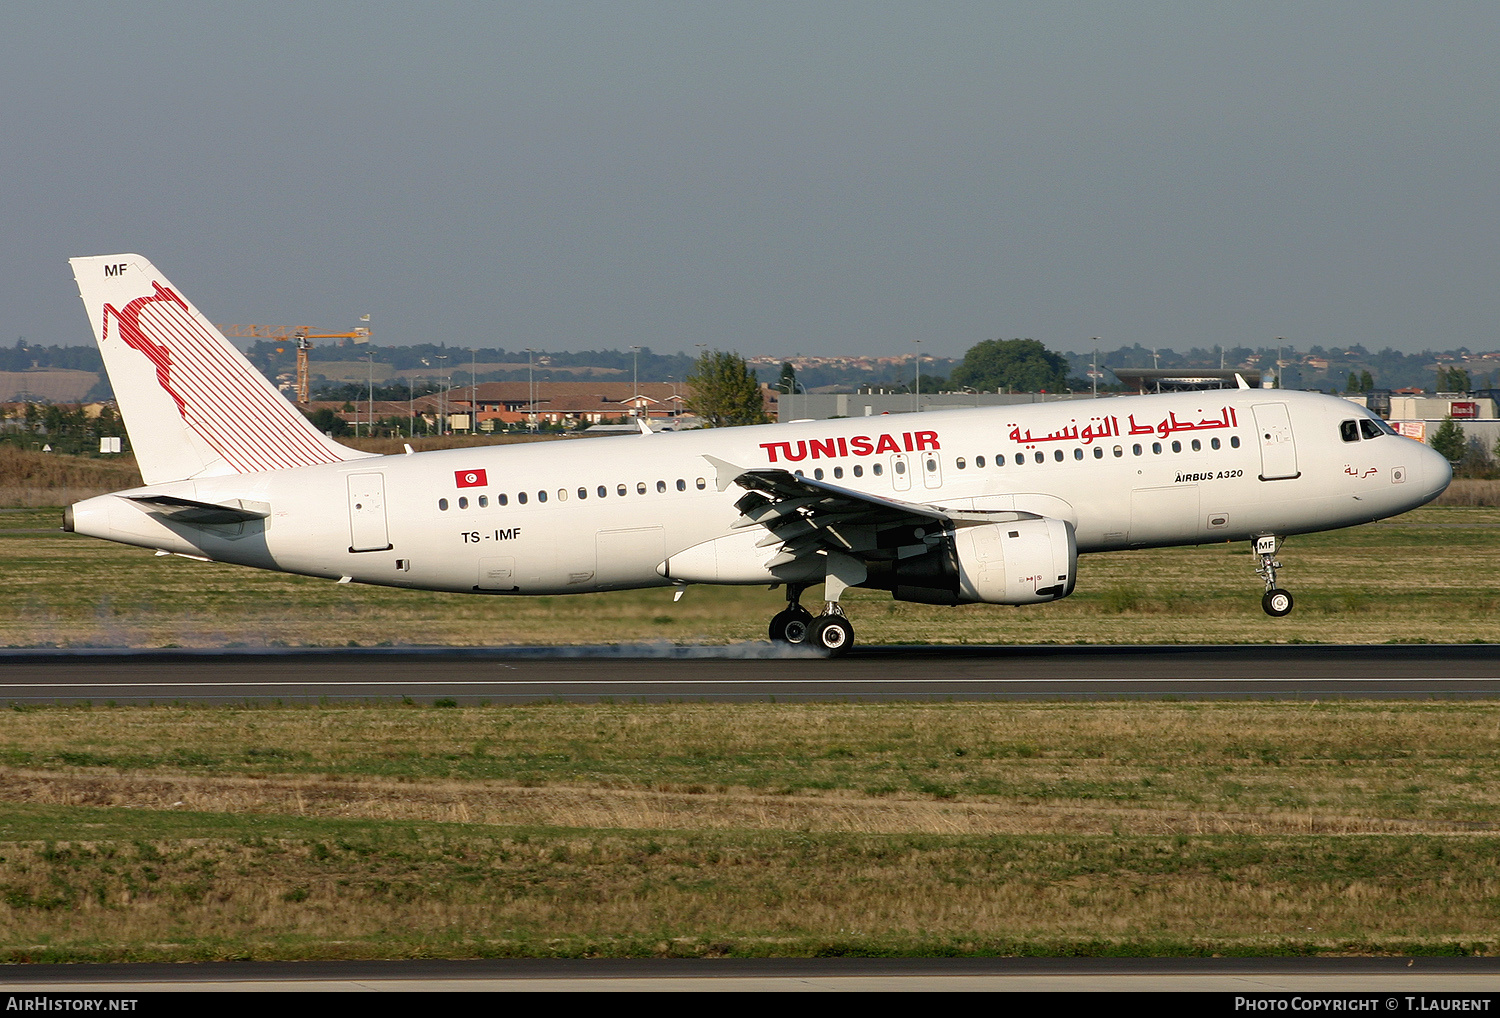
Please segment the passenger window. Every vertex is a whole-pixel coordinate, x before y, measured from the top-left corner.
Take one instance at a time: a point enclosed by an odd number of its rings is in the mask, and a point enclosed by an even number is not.
[[[835,479],[841,479],[843,476],[843,467],[835,467],[833,470],[833,475]]]
[[[1172,451],[1175,453],[1180,453],[1182,449],[1181,441],[1175,440],[1172,443]]]
[[[607,497],[607,487],[603,485],[599,485],[596,490],[597,497],[603,498]]]
[[[698,490],[704,490],[706,487],[706,479],[702,477],[696,478],[696,486]]]
[[[1034,458],[1037,463],[1043,463],[1045,459],[1044,453],[1040,451],[1036,451],[1034,454]]]
[[[1094,458],[1103,458],[1104,454],[1104,448],[1096,446],[1093,451]]]
[[[547,493],[544,489],[538,492],[537,497],[539,502],[544,503],[547,501]]]
[[[588,489],[585,487],[581,487],[577,489],[577,495],[580,500],[586,499],[588,496]]]
[[[1133,455],[1138,456],[1142,455],[1143,449],[1141,445],[1137,443],[1138,444],[1133,444],[1132,449]]]
[[[458,500],[458,508],[462,510],[468,508],[468,501],[467,497],[460,497]]]
[[[1122,447],[1117,445],[1113,449],[1113,453],[1116,458],[1119,458],[1123,456],[1123,451]]]
[[[1373,439],[1381,436],[1382,432],[1376,423],[1368,418],[1364,418],[1359,421],[1360,429],[1365,439]]]
[[[558,489],[557,496],[559,501],[566,501],[568,496],[567,489]]]
[[[824,472],[822,468],[815,468],[814,473],[814,478],[818,480],[824,480]]]
[[[852,469],[853,476],[857,478],[863,476],[863,466],[856,464]]]
[[[686,490],[686,484],[685,480],[681,479],[676,479],[676,489],[680,492]]]
[[[527,503],[528,499],[527,493],[523,491],[524,492],[519,492],[517,497],[518,503],[523,505]]]
[[[1359,430],[1356,421],[1352,420],[1340,421],[1339,428],[1341,437],[1344,442],[1355,442],[1359,440]]]
[[[485,494],[478,497],[478,504],[480,508],[484,508],[488,506],[488,498]]]
[[[627,492],[627,486],[624,484],[619,484],[617,487],[617,495],[621,497],[626,496]]]
[[[872,474],[875,476],[883,476],[883,464],[877,462],[872,465]]]
[[[984,468],[985,464],[985,456],[977,456],[975,459],[976,468]]]
[[[662,480],[658,480],[656,483],[656,489],[658,493],[665,493],[667,489],[666,481]]]
[[[1075,460],[1082,460],[1084,457],[1084,453],[1082,448],[1074,448],[1074,456]]]
[[[1192,451],[1196,452],[1201,451],[1201,441],[1197,439],[1193,439],[1191,443]]]
[[[966,460],[962,457],[958,457],[955,462],[956,469],[962,470],[966,468]]]
[[[1215,437],[1210,440],[1210,445],[1213,450],[1219,450],[1221,446],[1220,438]]]
[[[1025,453],[1016,453],[1014,459],[1016,465],[1022,465],[1026,462]]]
[[[1239,448],[1241,444],[1239,436],[1231,436],[1230,442],[1231,448]]]
[[[897,474],[904,474],[906,469],[905,461],[898,461],[894,465]]]
[[[647,491],[647,485],[643,482],[637,482],[637,491],[638,495],[644,495]]]
[[[1055,449],[1054,452],[1054,458],[1056,461],[1061,462],[1064,460],[1064,452],[1060,449]]]
[[[1152,450],[1153,454],[1158,454],[1158,455],[1162,452],[1163,448],[1161,442],[1153,442],[1152,445]]]
[[[449,507],[448,499],[444,498],[443,499],[439,499],[438,504],[440,511],[447,511]]]
[[[508,496],[503,493],[496,495],[497,506],[505,506],[508,502]]]

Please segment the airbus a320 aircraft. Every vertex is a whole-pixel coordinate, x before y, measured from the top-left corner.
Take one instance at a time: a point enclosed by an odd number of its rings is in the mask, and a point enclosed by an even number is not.
[[[1236,541],[1252,542],[1268,615],[1286,615],[1293,597],[1277,585],[1278,549],[1285,536],[1347,527],[1405,512],[1438,496],[1452,479],[1447,460],[1349,401],[1321,394],[1248,388],[831,420],[570,442],[472,448],[381,456],[345,448],[318,432],[144,257],[124,254],[73,259],[71,263],[146,485],[76,503],[65,512],[65,529],[155,551],[351,582],[470,593],[522,595],[576,593],[687,584],[770,584],[785,587],[787,606],[770,620],[770,638],[839,656],[854,643],[840,597],[851,586],[888,590],[898,599],[934,605],[1047,603],[1073,593],[1078,553]],[[826,602],[816,618],[799,603],[804,590],[821,582]]]

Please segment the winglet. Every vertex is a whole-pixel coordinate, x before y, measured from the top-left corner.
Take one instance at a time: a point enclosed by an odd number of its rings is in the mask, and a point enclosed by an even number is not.
[[[734,483],[736,478],[748,472],[746,469],[709,454],[703,454],[703,458],[709,462],[716,470],[716,485],[719,492],[725,491]]]

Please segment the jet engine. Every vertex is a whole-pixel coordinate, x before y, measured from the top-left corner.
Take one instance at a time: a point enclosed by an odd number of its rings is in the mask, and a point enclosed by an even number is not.
[[[1077,548],[1073,525],[1064,520],[1042,517],[1000,523],[960,526],[927,554],[872,565],[870,578],[862,585],[891,590],[896,600],[935,604],[987,603],[1016,605],[1052,601],[1072,594],[1076,580]]]

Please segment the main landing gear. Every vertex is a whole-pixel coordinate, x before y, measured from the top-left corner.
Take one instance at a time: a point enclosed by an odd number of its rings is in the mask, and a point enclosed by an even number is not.
[[[845,616],[839,601],[845,589],[864,580],[868,574],[863,563],[847,555],[829,552],[825,590],[825,604],[822,614],[815,617],[800,604],[800,597],[809,584],[787,584],[788,607],[772,618],[769,628],[770,639],[774,642],[811,646],[829,657],[843,656],[854,644],[853,626]]]
[[[1291,593],[1276,586],[1276,570],[1283,566],[1275,557],[1280,542],[1276,536],[1270,535],[1255,539],[1254,552],[1260,559],[1256,571],[1265,581],[1265,591],[1262,601],[1262,607],[1266,614],[1273,617],[1284,617],[1292,611],[1294,601]]]

